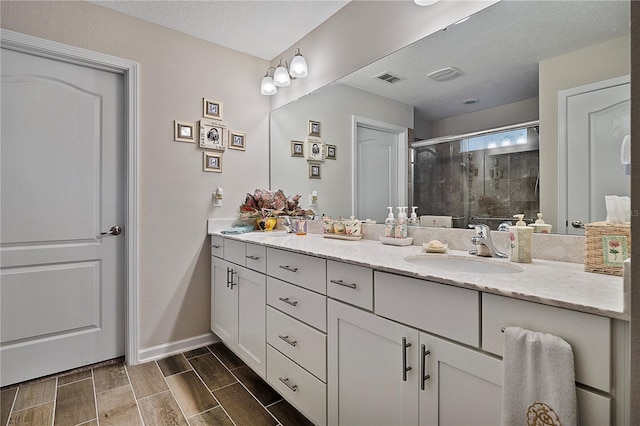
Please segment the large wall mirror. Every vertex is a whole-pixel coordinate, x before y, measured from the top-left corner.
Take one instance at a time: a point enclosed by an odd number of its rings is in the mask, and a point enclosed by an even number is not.
[[[603,206],[605,199],[588,188],[597,187],[608,195],[628,195],[629,176],[624,176],[619,159],[620,144],[629,130],[628,95],[587,113],[589,123],[601,123],[593,132],[607,141],[594,141],[592,134],[577,136],[586,143],[583,147],[569,144],[564,135],[571,97],[593,92],[595,87],[627,87],[630,66],[628,1],[502,1],[373,63],[313,93],[271,112],[271,188],[302,195],[304,201],[310,201],[310,193],[318,194],[312,211],[334,217],[355,214],[361,219],[385,220],[387,205],[418,205],[418,214],[452,216],[461,228],[476,220],[495,223],[516,213],[525,213],[531,221],[539,210],[558,232],[567,232],[567,199],[572,195],[585,199],[565,183],[574,176],[567,166],[598,170],[581,176],[587,196]],[[322,143],[325,155],[309,158],[308,137]],[[605,219],[599,209],[585,208],[590,211],[577,219],[587,222]],[[604,174],[616,177],[601,189]],[[615,153],[605,158],[603,152]],[[562,95],[567,103],[559,104]]]

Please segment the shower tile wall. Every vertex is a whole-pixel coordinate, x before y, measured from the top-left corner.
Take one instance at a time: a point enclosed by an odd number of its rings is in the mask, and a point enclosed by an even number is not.
[[[460,141],[455,141],[416,149],[414,169],[414,201],[420,215],[449,215],[454,217],[454,227],[466,228],[469,223],[487,223],[493,230],[502,222],[515,214],[524,213],[526,218],[530,220],[535,219],[539,206],[538,180],[539,158],[538,150],[496,153],[495,149],[480,150],[471,152],[460,152]]]

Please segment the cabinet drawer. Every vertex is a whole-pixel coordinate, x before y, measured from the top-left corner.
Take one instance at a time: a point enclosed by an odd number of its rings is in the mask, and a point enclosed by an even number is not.
[[[599,426],[611,424],[611,412],[612,402],[610,397],[601,395],[581,388],[576,388],[576,393],[578,408],[578,414],[579,424],[582,426]],[[619,421],[615,424],[621,424]]]
[[[326,334],[319,331],[271,307],[267,307],[267,342],[272,346],[304,368],[321,380],[326,383]]]
[[[300,320],[326,333],[326,296],[324,296],[267,276],[267,304]]]
[[[476,291],[436,283],[425,280],[398,276],[382,272],[374,271],[375,313],[418,328],[422,330],[473,346],[479,347],[480,313],[480,294]]]
[[[327,295],[331,297],[368,310],[373,310],[373,270],[369,268],[328,260],[327,263]]]
[[[216,235],[212,235],[211,238],[211,255],[214,256],[218,257],[223,258],[224,238]]]
[[[271,385],[293,405],[317,425],[326,425],[326,385],[308,372],[283,355],[271,346],[267,344],[267,379]]]
[[[608,318],[593,315],[490,294],[483,294],[482,299],[482,332],[483,350],[502,356],[504,334],[500,331],[503,327],[518,326],[529,330],[554,334],[564,339],[573,347],[576,381],[607,392],[610,390],[611,333],[611,324]]]
[[[245,247],[246,243],[230,239],[226,239],[224,242],[224,259],[236,264],[244,266],[245,264]]]
[[[323,259],[291,252],[271,248],[267,248],[267,255],[268,259],[267,270],[268,275],[306,288],[322,294],[326,294],[326,261]]]
[[[246,253],[245,258],[246,262],[245,266],[249,268],[257,271],[262,273],[266,273],[266,247],[256,244],[246,243]]]

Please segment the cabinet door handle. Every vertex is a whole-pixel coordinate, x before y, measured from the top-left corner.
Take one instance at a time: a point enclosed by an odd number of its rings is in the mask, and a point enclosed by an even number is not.
[[[421,378],[422,376],[421,383],[421,390],[425,390],[426,385],[426,381],[430,379],[430,375],[426,373],[426,359],[427,357],[430,353],[430,351],[426,349],[426,347],[423,343],[421,346]]]
[[[407,382],[407,372],[413,369],[409,366],[407,366],[407,348],[411,347],[411,343],[407,343],[407,341],[406,337],[402,337],[402,352],[403,350],[402,359],[403,381]]]
[[[230,289],[234,289],[232,288],[236,285],[238,285],[238,281],[234,282],[234,275],[237,279],[238,273],[238,272],[231,269],[230,280],[229,285],[230,283]]]
[[[298,268],[287,266],[289,265],[279,265],[279,268],[292,272],[297,272]]]
[[[231,270],[228,266],[227,269],[226,285],[228,289],[229,288],[230,278],[230,274]]]
[[[356,289],[357,285],[356,283],[347,283],[342,280],[337,280],[331,279],[330,282],[335,284],[339,285],[353,289]]]
[[[279,335],[278,337],[290,345],[294,347],[298,346],[297,345],[297,341],[294,341],[290,340],[288,335],[282,336],[284,335]]]
[[[246,258],[252,260],[256,261],[260,259],[258,258],[260,257],[251,255],[246,255]]]
[[[294,392],[296,392],[298,386],[289,382],[289,378],[287,378],[279,377],[279,380],[283,383],[290,389]]]
[[[292,306],[297,306],[298,302],[299,301],[291,301],[288,297],[286,298],[279,297],[279,300]]]

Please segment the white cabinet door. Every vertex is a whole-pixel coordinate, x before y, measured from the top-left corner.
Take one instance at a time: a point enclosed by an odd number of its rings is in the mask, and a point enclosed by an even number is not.
[[[498,359],[421,332],[419,356],[424,358],[424,365],[421,360],[420,375],[426,377],[420,385],[420,425],[500,425],[502,394],[502,362]]]
[[[248,365],[262,377],[266,377],[266,279],[264,275],[221,259],[212,256],[212,296],[211,330],[233,351]]]
[[[266,377],[266,279],[265,275],[241,267],[233,266],[234,272],[237,271],[237,278],[234,274],[237,284],[232,290],[237,294],[237,346],[239,350],[238,354],[246,364],[262,377]]]
[[[238,323],[236,292],[231,289],[229,283],[232,264],[217,257],[212,257],[211,270],[212,280],[211,299],[211,330],[224,342],[230,346],[234,345],[236,340]]]
[[[328,303],[328,424],[333,425],[416,425],[418,421],[418,331],[376,316],[365,311],[331,300]]]

